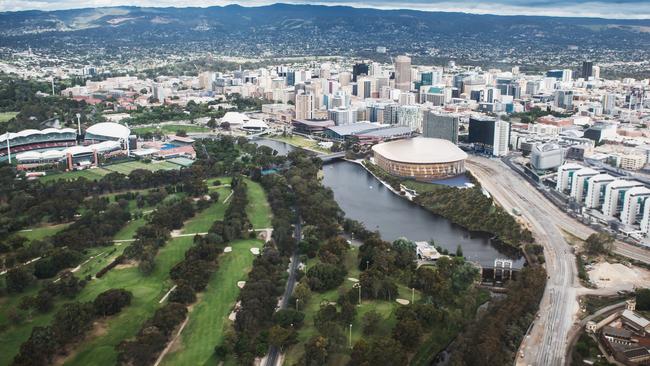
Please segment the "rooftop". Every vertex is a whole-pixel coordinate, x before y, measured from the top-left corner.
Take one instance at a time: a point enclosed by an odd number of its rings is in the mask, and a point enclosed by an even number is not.
[[[372,147],[374,152],[379,154],[388,159],[401,162],[419,164],[443,163],[463,160],[467,158],[467,154],[451,142],[443,139],[418,137],[416,138],[399,140],[378,144]]]

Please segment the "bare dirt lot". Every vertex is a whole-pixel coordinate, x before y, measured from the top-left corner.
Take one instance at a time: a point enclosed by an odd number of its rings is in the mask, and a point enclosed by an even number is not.
[[[650,287],[650,271],[643,268],[632,266],[629,267],[620,263],[615,263],[601,262],[593,265],[592,269],[588,271],[589,276],[592,282],[600,289],[615,291],[625,290],[630,291],[637,287]]]

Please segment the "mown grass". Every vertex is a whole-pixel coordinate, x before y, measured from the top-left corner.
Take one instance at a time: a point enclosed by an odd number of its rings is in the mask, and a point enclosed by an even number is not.
[[[212,131],[208,128],[203,126],[193,125],[179,125],[171,124],[169,125],[163,125],[159,127],[137,127],[132,129],[133,133],[137,135],[142,135],[146,133],[150,133],[159,132],[163,134],[176,134],[177,131],[182,130],[189,133],[199,133]]]
[[[347,278],[359,278],[360,271],[357,266],[357,248],[350,248],[346,256],[346,266],[348,273],[344,282],[339,288],[321,293],[313,292],[308,304],[304,307],[298,304],[300,310],[305,313],[304,324],[298,334],[298,343],[287,350],[285,357],[285,364],[290,365],[295,364],[304,354],[304,343],[318,333],[314,323],[314,318],[322,303],[337,301],[341,290],[350,291],[355,283]],[[383,300],[371,300],[362,298],[361,306],[357,306],[357,313],[352,325],[352,344],[354,344],[364,336],[362,332],[362,321],[365,314],[371,311],[377,311],[384,319],[381,323],[377,332],[378,335],[389,335],[396,322],[394,311],[401,305],[394,300],[400,298],[411,301],[411,289],[399,284],[398,293],[394,298]],[[346,354],[336,355],[336,359],[331,360],[332,364],[347,364],[348,358]],[[415,302],[419,301],[421,297],[420,291],[415,291]],[[317,260],[308,260],[307,267],[316,264]],[[349,329],[345,326],[345,333],[347,337]]]
[[[258,240],[240,240],[231,244],[233,251],[229,253],[223,253],[219,260],[219,269],[212,277],[208,286],[198,302],[194,305],[189,317],[188,323],[179,340],[178,348],[164,358],[162,365],[207,365],[218,364],[214,355],[214,347],[223,342],[224,334],[232,322],[228,318],[235,304],[240,292],[237,282],[245,280],[251,268],[254,256],[249,249],[256,247],[261,248],[262,242]]]
[[[111,288],[123,288],[133,293],[133,302],[116,317],[108,321],[106,333],[98,337],[88,339],[77,348],[77,352],[64,364],[69,365],[101,365],[116,364],[117,354],[115,347],[122,341],[135,336],[143,321],[151,316],[160,305],[159,301],[173,285],[169,277],[169,270],[177,263],[184,258],[185,253],[193,244],[193,236],[172,238],[165,246],[160,249],[155,261],[155,270],[149,276],[143,276],[136,267],[113,270],[99,280],[93,281],[91,286],[86,287],[79,297],[80,300],[91,300],[101,292]],[[199,213],[193,218],[186,222],[184,229],[191,226],[199,230],[207,230],[205,216],[217,221],[219,217],[213,206],[223,206],[223,203],[215,203],[209,208]]]
[[[248,203],[246,210],[248,216],[254,229],[258,229],[271,227],[272,214],[270,206],[267,200],[266,194],[262,187],[259,183],[247,179],[247,187]]]
[[[13,118],[19,113],[17,112],[0,112],[0,123],[4,123],[7,122]]]

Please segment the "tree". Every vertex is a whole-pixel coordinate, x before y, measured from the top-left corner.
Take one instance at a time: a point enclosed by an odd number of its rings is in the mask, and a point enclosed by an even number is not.
[[[289,328],[285,328],[279,325],[275,325],[269,329],[268,336],[268,344],[282,349],[287,346],[296,342],[296,338],[297,334],[294,329]]]
[[[6,287],[9,292],[15,292],[19,293],[22,292],[33,282],[34,278],[32,274],[23,266],[10,270],[7,274],[6,281]]]
[[[346,272],[341,266],[327,263],[318,263],[308,269],[307,276],[309,285],[312,290],[320,292],[335,288],[343,282]]]
[[[56,335],[57,340],[63,344],[79,338],[92,327],[92,322],[95,316],[93,307],[91,303],[84,303],[74,302],[72,303],[64,304],[63,306],[55,315],[52,327]]]
[[[613,245],[614,241],[614,237],[604,232],[596,233],[590,235],[585,242],[585,250],[590,254],[596,255],[609,253]]]
[[[637,289],[636,292],[636,309],[641,311],[650,310],[650,289]]]
[[[413,319],[403,319],[398,321],[393,330],[393,338],[400,342],[405,348],[413,350],[419,343],[419,340],[422,335],[423,331],[421,326],[417,320]]]
[[[350,361],[348,362],[348,366],[370,366],[371,354],[371,350],[369,344],[363,339],[356,342],[350,356]]]
[[[122,308],[130,304],[132,299],[132,292],[122,289],[110,289],[98,295],[93,302],[95,313],[100,316],[108,316],[116,314],[120,312]]]
[[[32,332],[29,339],[21,345],[19,354],[14,358],[13,365],[18,366],[45,365],[50,364],[53,356],[59,347],[54,331],[51,327],[40,327],[38,326],[33,328]]]
[[[186,130],[180,129],[176,131],[176,136],[183,137],[187,137],[187,132],[185,131]]]
[[[172,291],[169,297],[169,301],[184,304],[190,304],[196,301],[196,295],[194,289],[190,286],[184,283],[181,283]]]
[[[217,127],[217,123],[215,118],[213,117],[211,117],[207,123],[207,126],[212,129],[215,129]]]
[[[308,366],[315,365],[313,366],[318,366],[326,364],[329,355],[328,352],[328,348],[329,344],[327,339],[323,336],[317,335],[308,340],[305,344],[305,364]]]
[[[296,330],[302,326],[304,320],[305,314],[299,311],[292,309],[281,309],[273,314],[273,319],[274,323],[282,327],[287,328],[294,327]]]
[[[362,331],[364,335],[371,335],[375,333],[379,327],[383,320],[383,318],[377,311],[371,310],[363,316],[362,321]]]

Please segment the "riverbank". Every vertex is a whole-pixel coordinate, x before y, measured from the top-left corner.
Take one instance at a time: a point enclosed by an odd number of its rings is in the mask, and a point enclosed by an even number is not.
[[[413,202],[433,213],[441,216],[470,231],[485,232],[495,236],[502,243],[514,249],[521,250],[524,244],[532,243],[533,239],[531,232],[524,228],[507,212],[499,206],[495,205],[492,199],[484,195],[480,185],[474,180],[474,187],[465,189],[444,186],[440,186],[429,191],[421,192],[410,189],[402,184],[403,180],[383,171],[371,162],[357,160],[352,162],[359,164],[392,192]]]

